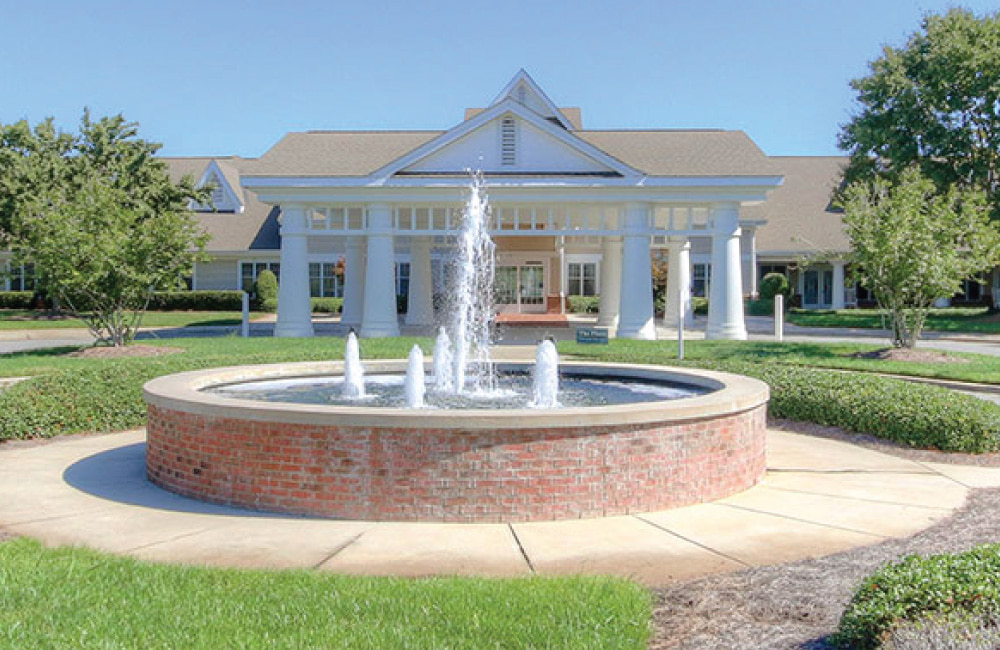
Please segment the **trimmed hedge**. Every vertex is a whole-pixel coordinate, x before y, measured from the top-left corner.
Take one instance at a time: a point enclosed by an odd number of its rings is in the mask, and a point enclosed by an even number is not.
[[[841,619],[838,629],[832,640],[840,647],[866,650],[882,647],[894,628],[903,624],[950,618],[995,619],[1000,615],[1000,545],[987,545],[962,553],[937,555],[926,557],[912,555],[879,570],[861,583]]]
[[[568,298],[569,308],[572,313],[599,313],[599,308],[600,296],[594,296],[570,295]]]
[[[33,309],[35,301],[35,293],[31,291],[0,291],[0,309]]]
[[[234,290],[197,290],[195,291],[184,291],[156,292],[150,303],[150,309],[168,311],[241,311],[243,291]]]
[[[276,275],[267,268],[259,273],[254,285],[254,294],[260,309],[266,312],[276,312],[278,299],[279,285]]]
[[[739,362],[699,362],[697,366],[752,376],[765,382],[772,388],[768,414],[773,417],[839,427],[853,432],[864,433],[912,447],[954,452],[982,453],[1000,450],[1000,406],[940,387],[870,374],[824,370],[762,363],[754,364]]]
[[[330,297],[326,298],[314,298],[311,299],[311,311],[315,313],[321,313],[338,314],[342,312],[343,304],[343,298]]]

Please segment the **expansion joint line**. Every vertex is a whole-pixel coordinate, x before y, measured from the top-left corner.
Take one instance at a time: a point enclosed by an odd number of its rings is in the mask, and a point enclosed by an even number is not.
[[[519,550],[529,569],[532,574],[537,573],[531,561],[512,524],[508,523],[507,526],[517,545]]]

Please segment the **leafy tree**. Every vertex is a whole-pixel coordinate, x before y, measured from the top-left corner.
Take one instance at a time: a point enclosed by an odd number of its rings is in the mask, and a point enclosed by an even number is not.
[[[953,185],[981,190],[987,194],[994,216],[1000,218],[1000,12],[979,18],[966,9],[953,9],[942,15],[928,15],[903,48],[885,47],[881,57],[870,63],[870,75],[851,81],[861,110],[842,130],[838,144],[852,155],[845,176],[848,183],[882,176],[895,179],[914,164],[944,192]]]
[[[24,120],[8,126],[0,125],[0,245],[12,251],[18,261],[35,265],[40,286],[65,309],[85,321],[97,340],[120,346],[132,340],[154,291],[179,288],[183,276],[192,273],[194,262],[200,259],[207,239],[188,210],[189,201],[208,202],[208,191],[196,189],[190,176],[175,184],[170,180],[165,163],[153,156],[161,146],[138,137],[137,124],[126,121],[121,115],[93,120],[85,111],[78,135],[59,132],[49,118],[32,129]]]
[[[963,280],[1000,262],[1000,236],[995,223],[990,221],[985,197],[981,191],[952,188],[943,193],[937,190],[933,182],[913,168],[903,172],[896,183],[881,178],[850,184],[844,194],[844,223],[852,248],[849,258],[854,279],[870,290],[881,308],[890,316],[893,346],[913,347],[918,339],[931,305],[936,299],[953,295],[960,291]]]

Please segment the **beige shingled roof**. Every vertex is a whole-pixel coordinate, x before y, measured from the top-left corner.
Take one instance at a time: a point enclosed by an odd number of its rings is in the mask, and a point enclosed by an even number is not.
[[[673,176],[686,177],[709,176],[753,176],[780,175],[779,171],[749,137],[743,131],[684,130],[608,130],[610,131],[576,131],[577,136],[627,164],[652,176]]]
[[[655,131],[576,131],[571,133],[628,165],[652,176],[696,177],[703,176],[756,176],[777,175],[781,173],[747,135],[740,131]],[[312,132],[290,133],[256,161],[240,167],[244,175],[269,176],[366,176],[443,133],[426,131],[363,131],[359,132]]]
[[[197,157],[162,157],[168,166],[170,176],[175,181],[186,175],[192,176],[197,183],[212,160],[218,163],[226,179],[245,205],[244,213],[228,213],[196,212],[195,217],[211,238],[207,246],[209,252],[252,250],[277,250],[280,245],[277,219],[278,209],[258,201],[254,193],[241,188],[238,177],[245,165],[253,164],[254,160],[235,157],[219,158]]]
[[[768,223],[758,230],[756,240],[757,254],[814,253],[845,252],[851,249],[843,230],[841,214],[830,205],[831,194],[841,179],[841,172],[849,159],[845,157],[772,157],[771,161],[780,168],[785,177],[783,185],[775,189],[762,205],[744,207],[741,212],[743,219],[764,219]]]

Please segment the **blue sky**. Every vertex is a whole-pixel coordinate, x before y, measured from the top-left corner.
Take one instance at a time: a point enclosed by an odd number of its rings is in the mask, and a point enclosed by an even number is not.
[[[463,108],[486,105],[522,66],[559,105],[581,107],[586,128],[742,128],[770,155],[836,155],[836,133],[854,109],[849,79],[863,75],[884,44],[901,45],[927,11],[941,12],[956,3],[927,0],[802,0],[486,1],[216,1],[0,0],[0,123],[53,116],[61,127],[74,130],[85,105],[96,115],[119,113],[141,124],[141,135],[163,143],[165,155],[260,155],[287,131],[313,129],[448,129],[462,119]],[[997,3],[978,1],[961,3],[979,13],[998,10]]]

